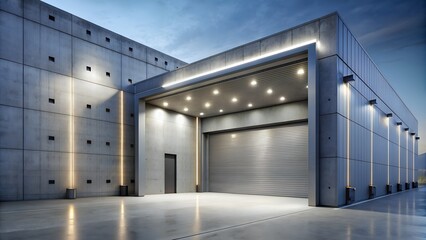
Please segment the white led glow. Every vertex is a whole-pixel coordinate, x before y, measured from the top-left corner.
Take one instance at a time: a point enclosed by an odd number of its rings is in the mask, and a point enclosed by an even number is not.
[[[206,104],[205,102],[205,107],[208,108],[212,105],[208,102]]]
[[[186,112],[189,110],[186,106],[183,110]]]
[[[257,81],[256,80],[252,80],[250,83],[251,86],[256,86],[257,85]]]
[[[167,83],[161,86],[165,88],[184,82],[195,79],[196,78],[204,76],[234,67],[238,66],[258,60],[264,58],[271,56],[288,51],[311,44],[315,43],[317,42],[316,38],[308,41],[293,45],[289,47],[283,48],[276,51],[270,52],[266,54],[256,57],[244,60],[244,61],[237,62],[224,67],[218,68],[198,74],[192,76],[187,78],[185,78],[168,83]]]
[[[273,90],[271,89],[267,89],[266,93],[267,91],[267,94],[272,94],[273,92]]]
[[[218,95],[219,94],[219,90],[215,89],[213,92],[214,95]]]
[[[187,96],[186,99],[188,101],[189,101],[193,98],[191,96]]]
[[[200,112],[200,116],[203,116],[205,114],[202,112]]]
[[[239,100],[235,97],[234,97],[230,100],[235,103],[236,102]]]
[[[285,97],[283,96],[281,96],[279,100],[281,101],[285,101]]]
[[[236,138],[236,134],[231,134],[231,138]]]
[[[170,104],[167,102],[163,102],[163,106],[166,107]]]
[[[305,73],[304,69],[299,69],[297,72],[298,75],[303,75]]]
[[[250,102],[247,106],[250,108],[253,106],[252,102],[251,104]]]
[[[223,111],[223,109],[220,109],[219,112],[222,113]]]

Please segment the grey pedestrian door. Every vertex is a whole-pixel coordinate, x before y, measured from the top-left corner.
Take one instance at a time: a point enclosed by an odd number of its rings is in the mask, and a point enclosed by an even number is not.
[[[165,154],[165,193],[176,193],[176,155],[170,154]]]

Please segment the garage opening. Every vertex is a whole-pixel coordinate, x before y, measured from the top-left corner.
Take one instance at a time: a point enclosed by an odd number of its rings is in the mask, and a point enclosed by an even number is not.
[[[221,133],[209,134],[208,141],[208,153],[209,187],[209,191],[216,192],[294,197],[300,197],[304,198],[308,197],[308,122],[298,123],[265,128],[261,128]]]

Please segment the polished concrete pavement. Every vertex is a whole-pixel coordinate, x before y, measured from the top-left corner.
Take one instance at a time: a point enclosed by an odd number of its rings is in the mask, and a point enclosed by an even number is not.
[[[426,187],[407,191],[349,207],[341,209],[316,207],[307,207],[307,199],[273,197],[212,193],[200,193],[153,195],[141,198],[133,197],[82,198],[74,200],[53,200],[10,202],[0,203],[0,239],[405,239],[426,239]]]

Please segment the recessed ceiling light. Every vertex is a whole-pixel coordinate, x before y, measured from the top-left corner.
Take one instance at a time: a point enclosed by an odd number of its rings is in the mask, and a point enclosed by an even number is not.
[[[267,93],[270,94],[274,93],[273,92],[273,90],[269,88],[268,90],[267,88]]]
[[[214,91],[213,89],[213,94],[216,95],[220,94],[219,93],[219,90],[215,89]]]
[[[186,99],[188,101],[189,101],[193,98],[191,96],[187,96]]]
[[[298,75],[303,75],[305,73],[304,70],[305,69],[299,69],[297,72]]]
[[[256,86],[257,85],[257,81],[256,80],[252,80],[250,83],[251,86]]]
[[[183,110],[186,112],[189,110],[186,106]]]
[[[205,114],[202,112],[201,111],[199,115],[203,116]]]
[[[282,95],[279,100],[282,101],[286,100],[285,99],[284,95],[283,97]]]
[[[248,103],[248,105],[247,105],[249,108],[253,106],[253,104],[252,103]]]
[[[222,113],[223,111],[223,109],[220,109],[219,112]]]
[[[236,134],[231,134],[231,138],[236,138]]]
[[[212,105],[208,102],[206,104],[205,102],[205,107],[208,108]]]
[[[169,105],[168,102],[163,102],[163,106],[166,107]]]
[[[233,102],[237,102],[239,100],[235,97],[234,97],[230,100]]]

